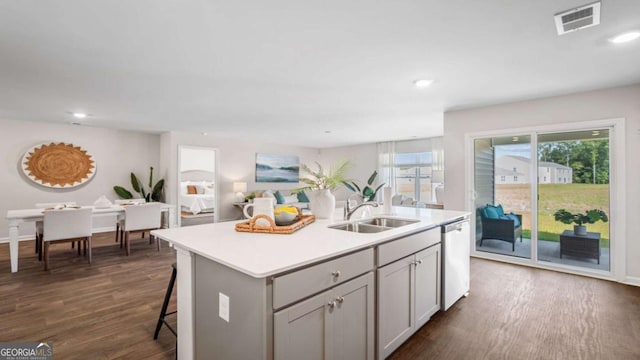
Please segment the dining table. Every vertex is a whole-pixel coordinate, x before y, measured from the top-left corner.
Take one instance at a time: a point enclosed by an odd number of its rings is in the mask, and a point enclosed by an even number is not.
[[[42,221],[44,217],[44,213],[45,209],[41,208],[32,208],[28,209],[8,210],[6,217],[8,221],[9,235],[10,260],[11,264],[11,272],[18,272],[19,247],[19,228],[22,223],[31,222]],[[125,212],[125,207],[131,204],[118,204],[103,207],[91,206],[80,206],[83,208],[92,208],[92,217],[111,216],[124,216]],[[175,223],[175,208],[172,204],[161,203],[161,208],[165,221],[163,221],[164,227],[170,227],[170,225]]]

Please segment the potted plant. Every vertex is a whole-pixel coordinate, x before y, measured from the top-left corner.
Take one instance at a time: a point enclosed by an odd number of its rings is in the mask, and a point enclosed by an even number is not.
[[[335,197],[331,192],[348,180],[345,175],[351,164],[348,160],[341,160],[330,167],[327,173],[320,163],[316,162],[317,170],[313,170],[305,164],[301,164],[301,170],[309,176],[299,180],[307,186],[292,190],[292,192],[297,192],[306,190],[310,190],[311,200],[311,206],[313,214],[318,218],[322,219],[331,217],[335,208]]]
[[[142,183],[138,179],[134,173],[130,174],[132,186],[135,192],[139,193],[141,197],[145,199],[146,202],[155,201],[162,201],[163,192],[164,184],[164,179],[159,180],[154,186],[153,183],[153,167],[150,167],[149,188],[149,192],[146,192]],[[113,188],[117,195],[124,199],[132,199],[133,195],[130,191],[121,186],[114,186]]]
[[[554,213],[555,220],[561,222],[565,224],[570,224],[574,223],[574,234],[576,235],[583,236],[587,235],[587,228],[582,224],[592,224],[598,221],[608,222],[608,218],[605,212],[599,209],[588,210],[582,213],[572,213],[564,209],[560,209]]]
[[[377,193],[385,184],[385,183],[380,184],[377,188],[373,189],[372,186],[378,174],[375,170],[368,179],[367,184],[361,189],[355,181],[343,181],[343,185],[348,189],[359,194],[362,198],[363,202],[369,201],[373,201],[376,199]]]

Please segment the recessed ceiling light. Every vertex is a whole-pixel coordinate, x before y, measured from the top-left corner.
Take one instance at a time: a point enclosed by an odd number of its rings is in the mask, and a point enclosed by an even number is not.
[[[640,38],[640,32],[636,31],[631,31],[633,32],[629,32],[622,34],[621,34],[609,40],[611,42],[617,44],[628,42]]]
[[[209,134],[206,132],[202,132],[201,135],[206,136]]]
[[[325,130],[327,131],[323,131],[328,134],[331,133],[331,130]]]
[[[414,85],[418,88],[425,88],[429,86],[433,83],[433,80],[427,79],[420,79],[414,81]]]
[[[86,118],[88,115],[86,113],[74,112],[72,114],[75,118],[82,119]]]

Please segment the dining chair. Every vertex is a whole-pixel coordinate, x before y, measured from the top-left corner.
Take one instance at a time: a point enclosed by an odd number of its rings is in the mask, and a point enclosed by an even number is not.
[[[44,263],[44,271],[49,270],[49,247],[51,243],[58,242],[78,242],[78,249],[80,249],[80,243],[84,244],[85,256],[88,248],[88,262],[92,262],[92,208],[81,208],[79,209],[55,210],[45,210],[43,222],[43,241]]]
[[[35,223],[36,230],[35,239],[35,251],[38,255],[40,261],[42,261],[42,243],[43,225],[43,221],[40,220]],[[75,201],[64,201],[66,202],[44,203],[36,203],[34,207],[40,209],[53,208],[60,205],[67,206],[73,206],[77,205]],[[74,242],[71,246],[73,247]]]
[[[126,255],[130,256],[130,235],[133,233],[142,233],[161,228],[161,203],[146,203],[144,204],[125,206],[125,218],[121,227],[120,228],[120,236],[121,246],[123,242],[126,249]],[[157,247],[158,251],[160,251],[160,239],[156,239]],[[154,239],[150,234],[150,244]]]
[[[143,198],[138,198],[134,199],[119,199],[114,201],[114,205],[137,204],[146,203],[146,200]],[[116,221],[116,233],[115,242],[117,243],[119,240],[119,234],[121,231],[122,225],[124,222],[124,215],[118,215]],[[122,243],[121,246],[122,248]]]

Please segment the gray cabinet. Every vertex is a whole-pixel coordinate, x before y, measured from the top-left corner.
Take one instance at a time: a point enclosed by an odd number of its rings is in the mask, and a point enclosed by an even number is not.
[[[415,274],[415,328],[416,330],[423,326],[430,318],[434,314],[441,308],[441,245],[439,244],[422,251],[415,255],[416,265],[414,268]]]
[[[275,313],[273,326],[274,356],[275,360],[298,359],[374,359],[374,284],[373,273],[370,272],[360,277],[349,281]]]
[[[384,359],[403,343],[418,329],[427,322],[432,315],[440,309],[440,275],[441,247],[439,243],[428,248],[393,262],[377,270],[378,280],[377,288],[378,306],[378,359]]]

